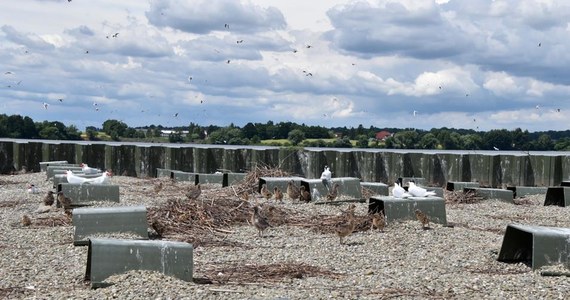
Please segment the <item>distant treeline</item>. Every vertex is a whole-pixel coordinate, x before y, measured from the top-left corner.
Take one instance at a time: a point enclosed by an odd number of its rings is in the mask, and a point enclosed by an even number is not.
[[[0,118],[0,137],[35,139],[78,140],[82,138],[92,140],[114,140],[147,141],[163,140],[173,143],[183,143],[187,142],[198,143],[244,145],[256,145],[260,144],[284,146],[367,148],[475,150],[518,150],[525,151],[570,150],[570,130],[558,131],[529,132],[518,128],[513,130],[497,129],[483,132],[465,129],[442,128],[429,130],[373,127],[365,128],[360,124],[357,128],[338,127],[328,128],[288,122],[247,123],[243,128],[233,124],[223,127],[213,125],[203,126],[194,123],[179,127],[164,127],[160,125],[154,125],[132,128],[123,122],[116,120],[108,120],[103,123],[101,128],[87,127],[83,137],[74,125],[66,126],[60,122],[34,122],[31,118],[18,115],[9,116],[2,114]]]

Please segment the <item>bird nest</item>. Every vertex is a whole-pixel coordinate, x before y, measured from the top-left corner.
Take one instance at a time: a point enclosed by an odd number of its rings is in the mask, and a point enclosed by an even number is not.
[[[446,203],[449,204],[473,204],[481,202],[485,198],[475,195],[477,194],[473,191],[469,191],[465,192],[461,191],[445,191],[445,195],[444,195]]]
[[[308,277],[324,277],[337,278],[342,275],[319,267],[296,263],[280,263],[278,264],[270,264],[266,265],[248,264],[241,265],[235,264],[221,266],[219,265],[214,265],[201,273],[210,281],[207,283],[226,284],[240,284],[266,282],[276,283],[288,279],[302,279]]]

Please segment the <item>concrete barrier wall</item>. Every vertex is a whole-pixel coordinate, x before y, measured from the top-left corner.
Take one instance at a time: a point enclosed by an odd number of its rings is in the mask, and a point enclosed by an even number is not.
[[[330,167],[334,177],[356,177],[368,182],[380,182],[391,184],[399,177],[413,177],[424,178],[431,186],[444,186],[447,181],[467,182],[472,181],[480,182],[481,186],[500,187],[505,184],[511,186],[554,186],[565,180],[570,180],[570,152],[536,152],[526,153],[515,151],[510,152],[482,151],[433,151],[369,149],[291,148],[177,144],[120,143],[20,140],[0,139],[0,173],[8,173],[26,166],[28,170],[39,171],[39,162],[65,160],[71,163],[86,163],[93,167],[112,170],[116,174],[141,177],[156,176],[156,168],[171,169],[197,173],[213,173],[220,169],[231,172],[246,172],[258,166],[278,167],[297,176],[308,178],[319,178],[325,164]]]

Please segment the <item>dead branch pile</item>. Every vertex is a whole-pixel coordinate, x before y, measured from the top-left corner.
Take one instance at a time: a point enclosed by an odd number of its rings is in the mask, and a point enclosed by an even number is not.
[[[483,200],[484,200],[484,198],[476,195],[475,192],[471,191],[466,192],[460,191],[444,191],[445,195],[444,195],[446,202],[446,204],[473,204],[478,203]]]
[[[333,278],[337,278],[342,275],[319,267],[296,263],[282,263],[280,264],[258,265],[252,264],[238,265],[216,266],[213,268],[205,270],[204,275],[214,283],[223,284],[228,284],[235,283],[239,284],[250,283],[269,282],[274,283],[293,278],[300,279],[307,277],[312,277],[321,276]]]
[[[275,168],[271,168],[267,166],[256,166],[254,169],[247,173],[245,177],[240,184],[236,186],[236,194],[240,195],[245,192],[250,194],[254,194],[258,190],[259,182],[259,177],[289,177],[292,175],[285,171]]]
[[[362,187],[362,195],[363,199],[368,199],[377,193],[374,192],[374,191],[368,188],[364,187]]]
[[[48,217],[37,218],[32,221],[33,226],[36,227],[46,227],[67,226],[71,226],[72,224],[72,218],[67,215],[63,214],[59,214],[61,215],[56,215]]]

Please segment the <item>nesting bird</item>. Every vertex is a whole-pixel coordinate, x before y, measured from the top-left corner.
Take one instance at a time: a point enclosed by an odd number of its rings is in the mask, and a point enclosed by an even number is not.
[[[30,217],[27,215],[23,215],[22,218],[21,222],[23,226],[30,226],[32,223]]]
[[[427,215],[425,213],[418,209],[416,209],[415,212],[416,217],[418,221],[422,224],[422,228],[424,229],[429,228],[429,219]]]
[[[305,186],[302,185],[300,188],[300,199],[301,201],[310,202],[311,200],[311,195],[309,191],[307,190],[306,190]]]
[[[383,232],[386,223],[385,216],[382,211],[379,211],[372,215],[372,221],[371,230],[375,228]]]
[[[200,183],[190,187],[185,195],[188,199],[193,200],[197,199],[201,194],[201,188]]]
[[[283,193],[278,187],[274,187],[274,191],[273,193],[276,200],[282,202],[283,200]]]
[[[28,187],[27,192],[33,194],[38,194],[40,192],[38,188],[33,184],[29,184]]]
[[[287,194],[290,199],[290,200],[294,200],[299,199],[300,195],[300,189],[296,186],[295,185],[293,180],[290,180],[288,183],[287,190]]]
[[[260,192],[263,197],[267,200],[269,200],[272,196],[272,194],[267,187],[268,186],[264,183],[261,188]]]
[[[271,226],[269,223],[267,218],[260,213],[260,209],[258,206],[254,206],[252,215],[251,220],[252,223],[258,231],[258,236],[263,238],[263,234],[264,230]]]
[[[415,197],[423,197],[434,196],[437,194],[433,191],[427,191],[427,190],[416,185],[415,184],[413,181],[410,181],[409,184],[408,192],[414,196]]]
[[[340,185],[337,183],[335,183],[332,188],[332,189],[327,195],[327,200],[330,201],[334,201],[338,196],[338,190]]]
[[[392,192],[393,197],[399,198],[403,198],[412,197],[412,194],[411,194],[404,189],[398,182],[395,182],[393,187]]]
[[[55,201],[55,199],[53,195],[54,194],[53,191],[49,190],[46,195],[43,199],[43,201],[44,205],[48,206],[52,206]]]

